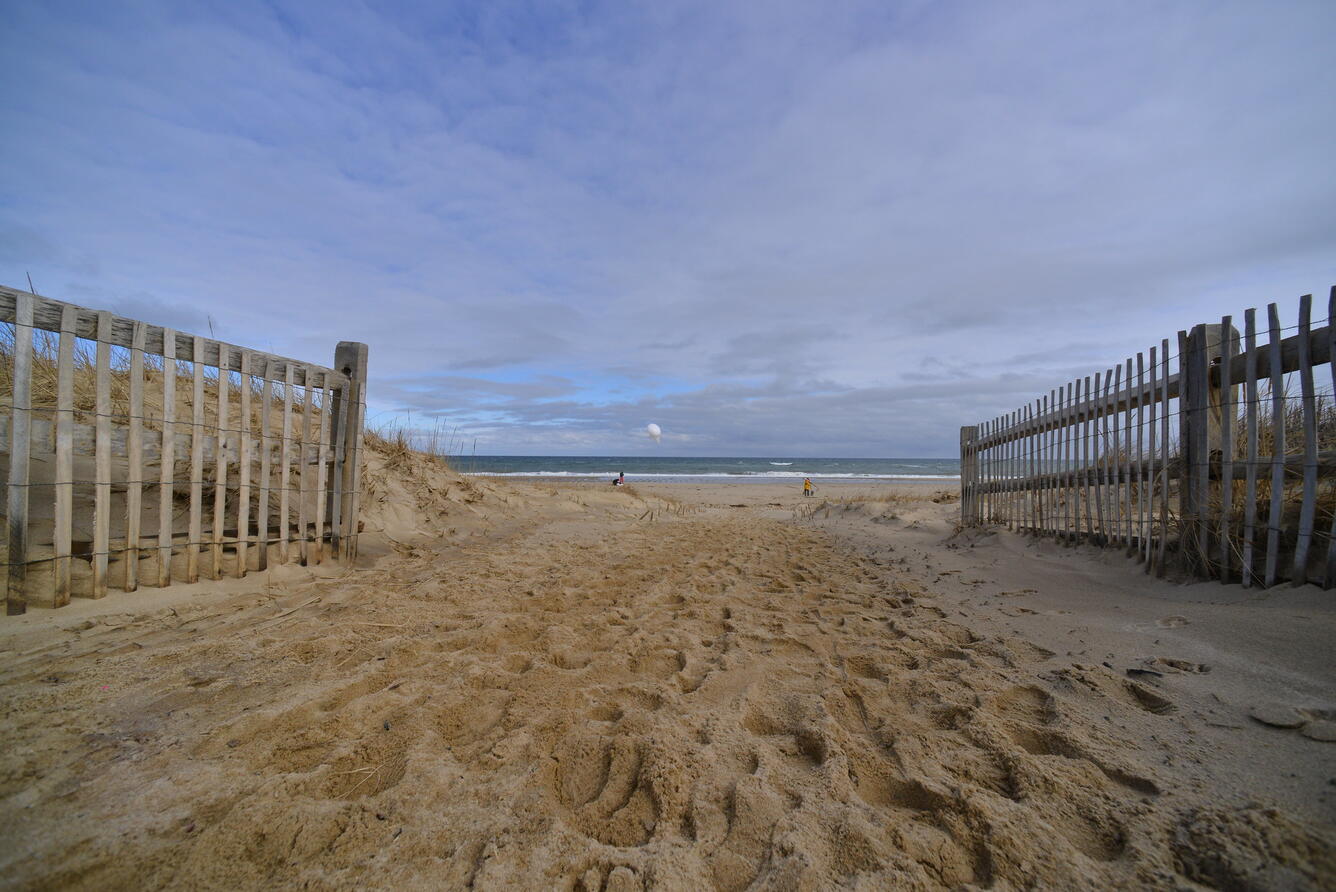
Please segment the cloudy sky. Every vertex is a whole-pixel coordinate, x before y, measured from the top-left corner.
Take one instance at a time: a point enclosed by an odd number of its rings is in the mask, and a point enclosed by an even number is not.
[[[372,424],[457,425],[491,454],[954,456],[959,426],[1002,412],[1195,324],[1278,299],[1292,318],[1296,296],[1336,284],[1336,122],[1336,2],[1306,2],[621,2],[347,4],[231,1],[215,3],[6,3],[0,102],[5,135],[0,174],[0,283],[20,287],[29,271],[39,293],[197,332],[304,359],[329,362],[338,339],[370,344]],[[662,446],[643,436],[648,421],[664,427]]]

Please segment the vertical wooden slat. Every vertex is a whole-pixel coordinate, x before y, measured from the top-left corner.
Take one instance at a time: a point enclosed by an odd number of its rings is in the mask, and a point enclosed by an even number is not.
[[[304,567],[310,563],[310,536],[307,503],[311,478],[308,468],[307,450],[310,439],[311,419],[313,396],[312,374],[308,368],[303,389],[300,411],[300,422],[301,426],[300,441],[297,452],[298,470],[298,484],[297,509],[299,533],[298,540],[299,561]]]
[[[1058,402],[1057,391],[1050,389],[1048,406],[1043,415],[1043,477],[1043,500],[1049,512],[1049,528],[1045,531],[1055,537],[1058,533],[1058,506],[1057,491],[1053,485],[1053,476],[1058,464],[1053,461],[1054,434],[1053,423],[1054,415],[1058,415]]]
[[[1148,426],[1145,482],[1146,490],[1146,505],[1145,532],[1142,552],[1143,568],[1146,573],[1150,572],[1154,562],[1155,526],[1155,499],[1157,478],[1156,447],[1156,416],[1160,408],[1157,387],[1157,348],[1153,345],[1149,349],[1149,373]]]
[[[1233,384],[1230,374],[1230,368],[1233,355],[1232,316],[1224,315],[1221,324],[1221,361],[1220,366],[1221,384],[1220,395],[1221,417],[1220,431],[1221,441],[1221,487],[1219,537],[1219,579],[1226,583],[1232,581],[1232,552],[1233,542],[1230,529],[1233,506],[1233,456],[1234,452],[1233,431],[1233,422],[1235,410]]]
[[[1157,545],[1156,576],[1164,576],[1167,548],[1169,508],[1169,430],[1170,406],[1168,393],[1170,361],[1168,339],[1161,339],[1161,387],[1160,450],[1161,496],[1160,537]]]
[[[15,298],[16,307],[12,369],[10,448],[7,491],[8,561],[6,604],[6,615],[24,614],[27,603],[27,580],[30,464],[31,452],[31,405],[33,326],[33,295],[20,291]]]
[[[176,384],[176,331],[164,328],[162,410],[162,440],[160,468],[158,548],[159,552],[158,585],[164,587],[170,584],[174,522],[174,486],[176,441],[175,430]]]
[[[1313,532],[1316,506],[1317,464],[1317,434],[1315,397],[1310,340],[1311,336],[1311,295],[1303,295],[1300,300],[1300,313],[1298,335],[1298,370],[1301,385],[1302,419],[1304,441],[1302,495],[1298,533],[1291,580],[1297,586],[1307,583],[1308,556]]]
[[[1336,285],[1330,289],[1328,309],[1328,346],[1330,361],[1329,365],[1332,378],[1333,392],[1333,399],[1336,399]],[[1336,514],[1334,512],[1330,526],[1326,566],[1323,583],[1324,588],[1329,589],[1336,585]]]
[[[1040,485],[1040,475],[1042,467],[1042,439],[1037,430],[1042,413],[1042,401],[1036,398],[1030,406],[1031,458],[1031,492],[1034,514],[1034,522],[1032,526],[1032,535],[1040,536],[1044,523],[1042,492]]]
[[[1078,382],[1078,386],[1083,387],[1082,406],[1083,416],[1081,441],[1081,480],[1083,509],[1085,517],[1086,543],[1094,542],[1094,515],[1091,504],[1094,487],[1092,457],[1093,401],[1091,376],[1085,376],[1083,380]]]
[[[202,541],[203,460],[205,408],[204,401],[204,340],[197,336],[191,338],[193,345],[192,430],[191,439],[190,494],[188,538],[186,545],[186,581],[190,583],[197,582],[199,577],[198,564],[199,549]]]
[[[1123,454],[1120,425],[1121,421],[1117,406],[1122,387],[1122,375],[1123,367],[1120,362],[1114,366],[1113,400],[1109,411],[1112,430],[1112,447],[1111,464],[1114,483],[1112,493],[1112,535],[1109,545],[1118,545],[1121,541],[1123,530],[1123,507],[1125,486],[1122,476]]]
[[[106,597],[108,584],[107,575],[110,545],[111,459],[111,423],[110,368],[112,315],[107,311],[97,313],[97,333],[95,378],[95,496],[93,542],[92,586],[91,597],[96,598]]]
[[[1193,548],[1190,523],[1191,475],[1187,402],[1185,396],[1188,374],[1188,335],[1186,330],[1179,330],[1178,335],[1178,363],[1179,385],[1178,410],[1179,436],[1179,495],[1180,538],[1177,558],[1181,569],[1190,570],[1190,559]]]
[[[335,398],[331,410],[332,467],[330,473],[330,488],[331,548],[336,559],[342,558],[342,549],[344,496],[343,487],[347,428],[348,386],[344,384],[335,390]],[[981,523],[979,452],[977,445],[982,429],[981,425],[976,428],[972,438],[970,452],[972,472],[971,511],[971,523]]]
[[[126,535],[124,590],[129,593],[138,589],[138,563],[141,540],[143,482],[144,353],[147,324],[136,321],[133,325],[129,372],[129,414],[127,436]]]
[[[261,390],[260,482],[257,509],[257,523],[258,569],[263,570],[268,568],[270,541],[270,511],[272,475],[272,425],[271,421],[273,380],[275,365],[272,360],[265,360]]]
[[[1039,507],[1039,521],[1037,535],[1044,535],[1050,522],[1048,511],[1046,477],[1048,460],[1047,451],[1047,434],[1045,430],[1045,420],[1049,413],[1049,396],[1044,396],[1035,402],[1038,429],[1036,439],[1036,473],[1037,499]]]
[[[1259,445],[1258,412],[1257,353],[1255,308],[1245,311],[1245,376],[1246,450],[1246,472],[1242,561],[1242,585],[1250,588],[1255,582],[1254,555],[1256,527],[1258,460]]]
[[[1033,442],[1029,432],[1033,414],[1032,407],[1028,404],[1023,408],[1021,425],[1023,431],[1021,459],[1023,463],[1021,474],[1024,481],[1023,494],[1023,530],[1028,533],[1034,530],[1037,522],[1032,493],[1032,487],[1033,467],[1032,462]]]
[[[1006,426],[1009,438],[1004,450],[1004,464],[1008,487],[1007,492],[1007,524],[1009,529],[1013,531],[1017,528],[1016,511],[1017,507],[1016,488],[1015,454],[1016,444],[1014,433],[1016,412],[1012,411],[1006,415]]]
[[[251,352],[242,349],[240,359],[239,418],[237,425],[238,473],[238,502],[236,523],[237,533],[236,558],[234,575],[239,578],[247,575],[248,563],[248,549],[250,537],[250,513],[252,442],[252,397]]]
[[[1011,442],[1008,438],[1001,446],[1001,454],[998,458],[998,464],[1002,470],[1002,521],[1010,531],[1011,527],[1011,472],[1010,468]],[[1011,438],[1011,413],[1002,414],[1002,437]]]
[[[74,411],[73,388],[77,311],[75,307],[66,304],[62,309],[57,360],[57,402],[55,448],[53,550],[55,557],[53,606],[60,607],[69,603],[71,587],[72,516],[73,496],[73,441]]]
[[[279,562],[286,565],[289,561],[290,531],[291,439],[293,371],[290,362],[286,367],[284,382],[284,398],[283,403],[279,475],[280,479],[279,536]]]
[[[1208,326],[1201,325],[1194,327],[1189,337],[1189,380],[1188,406],[1190,426],[1191,498],[1192,511],[1191,523],[1194,536],[1195,550],[1193,557],[1202,576],[1209,578],[1212,574],[1212,559],[1210,550],[1211,510],[1210,454],[1211,450],[1209,415],[1211,401],[1209,381],[1209,357],[1212,346],[1209,342]]]
[[[1077,464],[1077,439],[1081,430],[1077,425],[1077,411],[1081,397],[1081,382],[1075,380],[1067,385],[1067,425],[1066,429],[1067,499],[1071,506],[1071,521],[1066,540],[1074,546],[1081,538],[1081,490],[1077,489],[1077,474],[1074,469]]]
[[[1120,454],[1120,465],[1122,469],[1122,511],[1123,523],[1120,531],[1121,543],[1124,549],[1130,549],[1132,538],[1133,504],[1132,479],[1132,418],[1133,360],[1129,357],[1125,362],[1125,394],[1123,414],[1124,435],[1122,452]]]
[[[323,563],[325,555],[325,512],[328,496],[328,481],[327,470],[329,447],[328,442],[332,396],[328,373],[322,373],[323,396],[319,411],[319,419],[316,485],[315,514],[314,522],[315,530],[314,553],[316,562]]]
[[[1138,560],[1144,559],[1144,544],[1146,540],[1146,482],[1144,449],[1145,443],[1144,430],[1146,401],[1144,397],[1145,381],[1145,354],[1139,351],[1136,355],[1136,437],[1135,461],[1136,531],[1134,539],[1130,547],[1135,547]]]
[[[223,579],[222,557],[226,517],[225,510],[226,504],[228,457],[227,443],[230,438],[229,429],[230,349],[219,343],[219,361],[217,391],[217,403],[214,502],[211,535],[211,579]]]
[[[990,432],[990,423],[987,419],[979,424],[979,441],[976,445],[976,459],[978,470],[979,485],[977,492],[979,523],[985,526],[988,522],[988,497],[987,493],[989,480],[987,457],[987,451],[982,444],[986,442]]]
[[[1097,371],[1094,376],[1094,391],[1091,403],[1092,413],[1091,444],[1094,477],[1093,492],[1095,507],[1095,532],[1092,536],[1092,543],[1102,544],[1104,529],[1104,515],[1103,506],[1104,498],[1105,472],[1102,428],[1103,418],[1102,405],[1107,393],[1107,382],[1102,388],[1101,381],[1108,381]]]
[[[971,511],[972,487],[972,459],[971,450],[972,430],[971,426],[962,426],[960,430],[961,505],[960,524],[961,528],[969,528],[973,523]]]
[[[1286,448],[1284,393],[1281,357],[1281,330],[1277,304],[1268,304],[1268,313],[1270,344],[1269,357],[1272,410],[1272,427],[1273,441],[1271,463],[1271,486],[1264,585],[1269,588],[1276,583],[1278,573],[1280,528],[1282,519],[1284,496],[1284,459]]]
[[[1058,538],[1063,544],[1067,544],[1069,540],[1070,502],[1068,496],[1066,450],[1068,429],[1066,425],[1066,414],[1069,404],[1069,391],[1065,400],[1063,388],[1060,384],[1056,391],[1058,405],[1055,426],[1056,441],[1055,446],[1055,475],[1056,497],[1059,508],[1059,517]]]

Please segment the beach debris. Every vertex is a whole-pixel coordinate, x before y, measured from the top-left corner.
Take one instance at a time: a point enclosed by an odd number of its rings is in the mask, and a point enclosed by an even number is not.
[[[1292,707],[1279,704],[1264,704],[1252,708],[1249,713],[1250,717],[1261,723],[1272,727],[1288,729],[1299,728],[1305,724],[1306,718]]]
[[[649,423],[646,427],[646,432],[656,443],[661,442],[662,431],[659,425],[655,423]]]

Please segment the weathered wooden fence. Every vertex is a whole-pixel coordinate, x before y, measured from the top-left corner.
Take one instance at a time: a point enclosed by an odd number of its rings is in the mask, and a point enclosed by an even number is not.
[[[159,586],[246,573],[280,563],[356,556],[367,349],[362,343],[340,342],[332,369],[280,357],[0,286],[0,379],[8,377],[0,393],[10,404],[0,416],[0,475],[4,488],[6,613],[22,613],[28,603],[62,607],[72,595],[102,598],[111,586],[133,591],[141,584]]]
[[[1336,287],[1332,288],[1326,320],[1312,322],[1311,295],[1300,298],[1298,325],[1282,327],[1277,305],[1269,304],[1265,328],[1260,331],[1255,309],[1246,310],[1242,337],[1228,315],[1218,324],[1201,324],[1104,372],[1068,383],[1018,410],[961,430],[962,525],[1001,524],[1026,533],[1123,549],[1161,576],[1171,564],[1197,576],[1266,587],[1283,580],[1336,585],[1336,403],[1336,330],[1330,321],[1336,308]]]

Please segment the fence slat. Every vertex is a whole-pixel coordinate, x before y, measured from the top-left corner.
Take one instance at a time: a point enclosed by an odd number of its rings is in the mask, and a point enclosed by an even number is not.
[[[261,386],[261,438],[259,498],[257,509],[257,522],[258,570],[268,569],[270,544],[270,511],[272,476],[272,399],[274,363],[266,359]]]
[[[1155,498],[1157,478],[1156,447],[1156,416],[1160,406],[1157,390],[1158,354],[1156,346],[1151,346],[1148,351],[1149,355],[1149,384],[1151,397],[1148,406],[1148,451],[1146,456],[1147,466],[1144,479],[1146,488],[1146,514],[1145,539],[1142,550],[1143,567],[1144,573],[1150,573],[1154,562],[1155,524]]]
[[[307,499],[310,482],[306,452],[310,436],[312,402],[312,387],[308,386],[303,389],[300,412],[301,433],[298,451],[299,474],[298,504],[297,508],[299,533],[298,540],[299,563],[303,566],[310,564],[310,532],[308,526]]]
[[[107,576],[110,544],[111,457],[110,335],[111,313],[99,312],[95,367],[95,494],[93,544],[92,584],[91,597],[96,598],[106,597],[108,588]]]
[[[279,560],[284,566],[289,562],[290,530],[291,441],[293,376],[290,369],[285,372],[280,455]]]
[[[176,386],[176,343],[175,332],[171,329],[165,329],[163,353],[162,440],[160,467],[158,545],[159,560],[158,573],[158,586],[163,587],[170,585],[174,524],[174,486],[176,441],[175,430]]]
[[[1146,467],[1144,449],[1145,401],[1142,396],[1145,384],[1145,354],[1139,351],[1136,355],[1137,384],[1136,389],[1136,448],[1135,452],[1136,500],[1136,535],[1129,547],[1134,549],[1138,560],[1144,560],[1146,535],[1146,509],[1147,495],[1145,482],[1146,478]]]
[[[1233,352],[1233,333],[1232,316],[1224,315],[1221,324],[1221,381],[1220,396],[1221,418],[1220,428],[1221,458],[1221,485],[1219,536],[1219,577],[1225,584],[1232,580],[1232,552],[1233,542],[1230,529],[1233,506],[1233,459],[1234,451],[1233,422],[1235,410],[1231,368]]]
[[[33,303],[31,295],[18,296],[16,304],[12,366],[12,379],[9,465],[6,498],[8,534],[6,615],[24,614],[27,604],[27,563],[28,559],[30,463],[31,451],[31,400],[33,333]]]
[[[1065,385],[1065,396],[1062,387],[1059,388],[1060,412],[1064,421],[1060,430],[1059,448],[1060,496],[1062,503],[1062,542],[1066,545],[1071,545],[1071,526],[1072,514],[1070,449],[1071,437],[1070,416],[1072,401],[1071,385],[1069,381]]]
[[[1279,540],[1284,498],[1284,456],[1286,449],[1283,373],[1281,364],[1273,362],[1270,369],[1270,377],[1272,404],[1272,428],[1273,438],[1271,468],[1271,483],[1264,585],[1269,588],[1275,584],[1277,578],[1279,555]],[[1272,351],[1278,351],[1281,338],[1281,330],[1277,304],[1268,304],[1269,337]]]
[[[1057,450],[1059,427],[1055,425],[1050,427],[1047,437],[1047,466],[1045,480],[1049,518],[1048,532],[1060,536],[1060,527],[1058,517],[1059,500],[1056,482],[1058,478],[1059,464],[1057,460]],[[1058,404],[1058,391],[1053,389],[1050,393],[1049,403],[1051,411],[1056,415],[1059,411]]]
[[[1180,330],[1177,335],[1178,341],[1177,365],[1180,388],[1177,417],[1179,429],[1179,509],[1180,531],[1178,546],[1177,561],[1183,571],[1190,570],[1189,563],[1192,549],[1190,541],[1190,519],[1192,484],[1189,444],[1189,426],[1187,407],[1183,386],[1186,381],[1188,366],[1188,335],[1186,330]]]
[[[1253,560],[1256,530],[1258,453],[1259,446],[1256,323],[1256,310],[1251,308],[1245,311],[1245,337],[1244,348],[1246,355],[1245,376],[1246,450],[1246,474],[1241,579],[1243,587],[1251,587],[1255,580]]]
[[[1120,427],[1121,423],[1120,413],[1115,404],[1110,413],[1112,437],[1111,473],[1113,481],[1112,500],[1112,534],[1109,541],[1111,545],[1117,545],[1121,543],[1123,531],[1124,503],[1125,490],[1122,472],[1123,456]],[[1122,363],[1114,365],[1114,378],[1112,390],[1115,400],[1122,390],[1123,382],[1122,378],[1123,370]]]
[[[1330,527],[1326,565],[1323,583],[1323,588],[1330,589],[1336,584],[1336,513],[1334,513]],[[1328,308],[1328,342],[1329,356],[1336,356],[1331,350],[1336,349],[1336,285],[1330,289]],[[1330,370],[1332,379],[1334,399],[1336,397],[1336,362],[1330,362]]]
[[[1126,549],[1130,549],[1132,537],[1132,471],[1131,464],[1132,442],[1132,381],[1133,361],[1129,357],[1125,362],[1125,380],[1128,396],[1124,403],[1123,419],[1124,433],[1122,450],[1119,454],[1119,460],[1122,471],[1122,510],[1123,522],[1120,529],[1121,544]]]
[[[211,535],[211,578],[216,580],[223,578],[222,560],[224,535],[226,523],[225,511],[228,473],[228,453],[227,446],[230,408],[229,404],[230,374],[227,368],[231,359],[226,355],[230,349],[222,345],[218,372],[217,403],[214,502]]]
[[[66,306],[62,311],[57,358],[57,397],[53,521],[53,551],[55,558],[53,568],[53,607],[60,607],[69,603],[71,592],[71,568],[73,505],[73,437],[74,415],[73,385],[76,338],[75,330],[76,314],[74,306]]]
[[[1086,375],[1083,382],[1084,392],[1082,435],[1082,470],[1083,508],[1085,515],[1086,537],[1087,543],[1094,543],[1094,515],[1091,502],[1095,483],[1090,479],[1093,471],[1092,462],[1092,433],[1093,428],[1092,407],[1094,403],[1091,377]]]
[[[1145,437],[1146,401],[1142,394],[1146,385],[1146,354],[1137,353],[1137,389],[1133,399],[1134,403],[1129,403],[1128,418],[1132,420],[1133,410],[1136,414],[1137,450],[1132,451],[1132,434],[1128,434],[1128,452],[1133,470],[1133,519],[1130,523],[1133,533],[1128,536],[1128,554],[1135,555],[1139,562],[1145,550],[1146,532],[1146,476]],[[1132,378],[1132,362],[1128,360],[1128,379]]]
[[[133,328],[129,370],[129,413],[127,439],[126,532],[124,589],[128,592],[136,591],[138,586],[138,564],[141,541],[143,481],[144,352],[146,325],[137,321]]]
[[[328,494],[328,481],[327,470],[329,447],[328,442],[330,419],[329,411],[332,404],[332,391],[328,383],[328,376],[322,376],[323,395],[319,413],[319,424],[317,448],[317,487],[315,503],[315,531],[314,556],[316,562],[323,563],[325,558],[325,510]]]
[[[1298,532],[1291,580],[1296,587],[1307,583],[1308,556],[1313,532],[1316,506],[1317,467],[1315,390],[1310,352],[1311,314],[1311,294],[1300,297],[1299,320],[1299,373],[1301,385],[1302,417],[1304,444],[1302,495]]]
[[[193,337],[193,362],[192,413],[189,522],[186,549],[186,581],[190,583],[197,582],[199,577],[198,564],[199,551],[202,538],[203,460],[205,408],[204,401],[204,338]]]
[[[236,557],[234,575],[238,578],[246,576],[248,569],[248,551],[250,535],[250,525],[252,405],[251,353],[242,349],[240,359],[239,416],[237,427],[238,433],[238,502],[236,522],[237,532]]]
[[[1161,339],[1161,398],[1163,409],[1161,416],[1161,503],[1160,536],[1157,549],[1156,575],[1162,577],[1165,573],[1168,535],[1169,497],[1169,376],[1170,360],[1168,339]]]
[[[1104,497],[1106,480],[1105,453],[1103,446],[1103,407],[1107,398],[1107,377],[1096,371],[1094,378],[1093,426],[1091,432],[1091,447],[1096,476],[1094,486],[1096,531],[1094,535],[1099,538],[1093,540],[1098,544],[1102,544],[1105,530],[1104,521]],[[1106,382],[1101,387],[1101,381]]]

